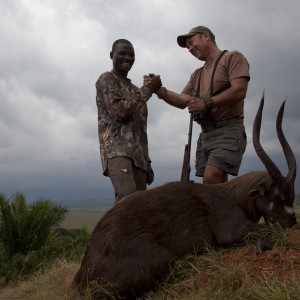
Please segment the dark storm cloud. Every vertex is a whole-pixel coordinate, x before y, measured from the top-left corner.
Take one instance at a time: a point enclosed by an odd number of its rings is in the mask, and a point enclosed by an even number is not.
[[[287,97],[283,128],[298,160],[300,149],[299,141],[298,100],[300,89],[298,82],[300,65],[299,58],[300,38],[298,13],[300,5],[296,0],[280,1],[247,1],[229,0],[224,7],[224,1],[170,1],[152,0],[150,6],[148,1],[70,1],[6,0],[0,2],[0,36],[1,40],[0,59],[0,191],[9,194],[20,190],[31,198],[45,197],[59,200],[96,199],[100,202],[109,198],[112,204],[113,192],[109,179],[103,176],[100,163],[97,129],[97,116],[95,100],[95,83],[100,73],[112,69],[109,54],[113,41],[119,38],[127,38],[133,43],[136,51],[136,61],[129,75],[135,85],[142,85],[142,75],[151,72],[160,74],[166,87],[177,92],[182,90],[192,72],[204,64],[176,44],[176,37],[197,25],[205,25],[211,28],[216,36],[220,49],[238,50],[245,54],[250,64],[251,79],[245,105],[248,146],[241,168],[241,174],[254,169],[264,169],[252,146],[252,124],[264,89],[266,95],[262,129],[262,145],[282,170],[286,172],[286,163],[276,136],[275,119],[282,100]],[[153,186],[180,178],[183,150],[188,137],[189,115],[187,111],[174,108],[153,96],[149,103],[149,138],[150,154],[156,176]],[[194,125],[191,161],[193,167],[197,137],[200,131],[198,126]],[[200,178],[194,178],[192,169],[192,179],[200,183]],[[299,179],[296,184],[299,193]]]

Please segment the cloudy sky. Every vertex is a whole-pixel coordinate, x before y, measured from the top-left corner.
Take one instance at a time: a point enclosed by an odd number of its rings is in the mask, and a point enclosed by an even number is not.
[[[237,50],[243,53],[250,63],[251,79],[245,104],[245,122],[248,138],[248,145],[239,174],[254,170],[264,169],[252,146],[252,124],[264,89],[266,94],[261,137],[263,146],[285,175],[288,170],[277,139],[275,127],[276,115],[283,99],[287,97],[283,128],[299,162],[300,150],[299,130],[300,70],[300,23],[299,18],[300,2],[296,0],[254,0],[250,1],[224,0],[125,0],[0,0],[0,159],[0,191],[8,196],[18,191],[24,193],[29,200],[45,198],[57,201],[86,199],[86,201],[99,200],[99,206],[113,204],[113,190],[109,179],[102,175],[97,132],[97,114],[95,100],[95,82],[102,72],[111,70],[112,64],[109,55],[112,43],[119,38],[129,39],[135,47],[136,61],[129,75],[135,85],[142,86],[142,74],[152,72],[161,75],[163,83],[167,88],[177,92],[181,92],[193,70],[202,66],[203,62],[197,60],[185,49],[178,47],[176,37],[199,25],[205,25],[215,33],[219,49]],[[184,146],[188,139],[189,115],[187,111],[174,108],[153,96],[148,103],[149,113],[148,132],[150,153],[156,178],[151,187],[180,178]],[[200,131],[198,126],[194,124],[191,179],[201,183],[201,178],[194,178],[195,143]],[[299,178],[296,178],[296,191],[300,192]]]

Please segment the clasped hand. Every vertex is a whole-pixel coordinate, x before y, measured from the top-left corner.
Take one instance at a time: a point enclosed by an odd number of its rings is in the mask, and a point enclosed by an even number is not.
[[[149,88],[152,93],[157,91],[162,85],[162,84],[161,80],[160,75],[148,74],[150,75],[144,75],[144,80],[143,85],[147,85],[148,89]]]

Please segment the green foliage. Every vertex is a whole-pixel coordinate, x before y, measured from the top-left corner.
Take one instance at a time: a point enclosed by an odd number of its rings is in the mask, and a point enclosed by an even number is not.
[[[44,270],[51,266],[55,261],[60,260],[72,261],[79,262],[81,259],[91,234],[85,228],[79,229],[72,229],[68,230],[61,228],[59,228],[54,230],[52,237],[44,247],[37,251],[31,251],[26,254],[18,253],[12,256],[9,256],[0,243],[0,288],[5,286],[12,281],[16,282],[20,279],[25,279],[32,273],[40,270]]]
[[[10,200],[6,199],[4,195],[0,194],[0,287],[5,285],[9,281],[16,280],[23,278],[34,271],[42,269],[51,263],[54,259],[61,258],[79,260],[85,248],[90,236],[86,229],[68,230],[62,229],[58,227],[64,219],[67,213],[67,209],[48,200],[41,199],[31,204],[26,203],[26,200],[23,194],[17,192]]]
[[[52,256],[57,257],[62,257],[67,260],[80,262],[82,258],[84,252],[91,235],[89,231],[84,227],[81,229],[68,229],[60,228],[56,229],[55,234],[55,238],[51,244],[49,249]]]
[[[67,212],[67,209],[48,200],[38,200],[32,204],[27,204],[24,195],[20,193],[16,193],[9,202],[4,195],[0,194],[0,238],[9,256],[13,256],[16,254],[23,254],[25,255],[30,252],[39,250],[46,245],[51,236],[53,228],[58,227],[63,220]]]

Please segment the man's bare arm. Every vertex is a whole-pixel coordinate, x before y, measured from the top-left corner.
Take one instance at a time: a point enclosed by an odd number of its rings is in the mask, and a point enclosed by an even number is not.
[[[187,94],[179,94],[172,91],[168,90],[164,87],[161,88],[155,92],[157,94],[158,98],[162,99],[167,103],[178,108],[183,109],[187,107],[187,103],[191,100],[189,99],[193,98],[193,97]]]
[[[248,85],[248,78],[244,77],[235,79],[231,82],[231,86],[227,89],[222,92],[221,93],[211,97],[203,97],[198,98],[190,99],[192,101],[188,101],[188,109],[190,113],[195,112],[199,112],[203,111],[207,108],[205,103],[205,99],[210,98],[210,109],[214,107],[233,104],[243,100],[246,96],[247,89]]]
[[[178,108],[179,108],[183,109],[187,107],[187,104],[191,99],[193,97],[187,94],[179,94],[175,92],[168,90],[164,87],[159,88],[155,93],[158,97],[158,98],[162,99],[167,103]],[[144,85],[148,85],[151,81],[154,74],[150,74],[148,75],[144,75]]]
[[[231,82],[231,87],[227,89],[221,93],[217,95],[212,97],[214,107],[236,103],[242,100],[246,97],[246,95],[248,84],[248,78],[244,77],[239,78],[235,79]]]

